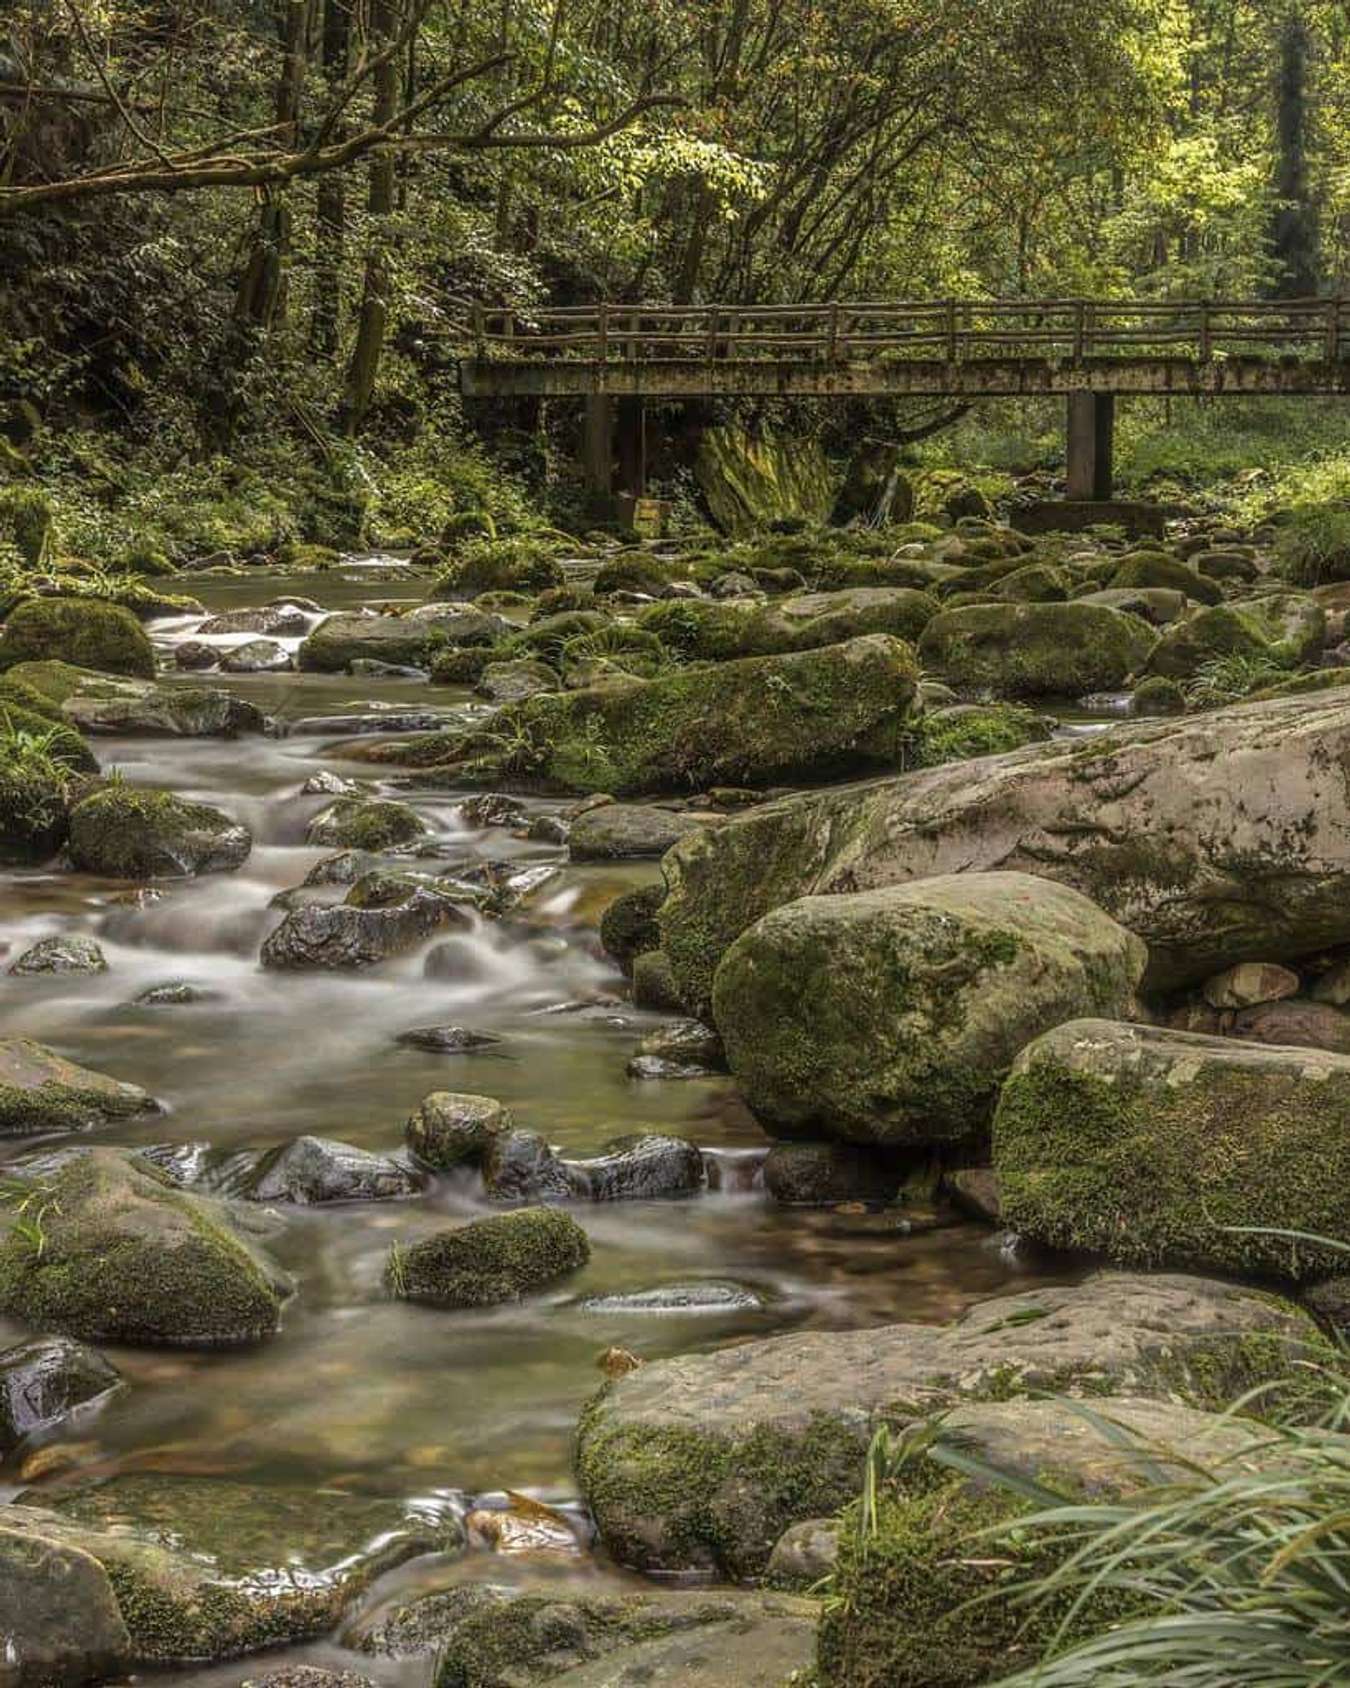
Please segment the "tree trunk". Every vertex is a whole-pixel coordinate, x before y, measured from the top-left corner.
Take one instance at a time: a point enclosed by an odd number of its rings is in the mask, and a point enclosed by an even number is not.
[[[1317,220],[1308,178],[1307,150],[1309,131],[1309,62],[1312,45],[1306,25],[1295,8],[1284,21],[1279,34],[1280,63],[1277,93],[1277,163],[1274,187],[1277,200],[1272,236],[1276,273],[1272,292],[1279,298],[1307,297],[1318,291],[1320,265]]]
[[[320,177],[317,190],[315,283],[310,338],[313,351],[330,362],[336,357],[339,343],[345,249],[346,180],[344,171],[332,171]],[[325,0],[322,43],[322,65],[329,93],[345,79],[349,68],[350,10],[347,0]],[[335,130],[334,140],[345,139],[345,125]]]
[[[392,151],[376,150],[371,157],[368,196],[370,236],[357,334],[346,376],[342,421],[343,431],[350,437],[358,433],[366,417],[374,391],[387,328],[390,275],[387,220],[394,207],[395,161]],[[398,110],[399,68],[391,57],[374,73],[374,124],[391,122]],[[394,8],[392,0],[373,0],[371,11],[371,50],[377,53],[394,33]]]

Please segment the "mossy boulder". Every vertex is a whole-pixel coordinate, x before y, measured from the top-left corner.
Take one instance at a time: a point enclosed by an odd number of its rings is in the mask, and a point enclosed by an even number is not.
[[[884,635],[871,635],[815,651],[690,668],[649,681],[623,680],[587,691],[538,696],[499,710],[478,733],[434,735],[399,746],[380,747],[379,759],[438,771],[450,780],[520,781],[548,790],[633,796],[721,785],[753,787],[788,780],[897,767],[902,761],[906,727],[919,679],[911,647]]]
[[[420,1163],[439,1171],[450,1171],[460,1165],[479,1165],[495,1140],[510,1133],[515,1128],[511,1111],[494,1098],[474,1094],[436,1091],[426,1096],[406,1123],[404,1136],[408,1148]]]
[[[19,604],[4,621],[0,639],[0,671],[20,663],[58,661],[82,668],[148,679],[155,677],[154,649],[139,622],[127,609],[100,600],[74,597],[28,599]]]
[[[1013,602],[1061,602],[1069,597],[1069,580],[1063,571],[1048,563],[1031,563],[1013,569],[1000,577],[991,588],[991,594],[995,599]]]
[[[789,519],[821,523],[829,516],[835,500],[836,482],[819,444],[812,439],[771,431],[753,434],[731,425],[706,429],[700,437],[693,470],[714,521],[726,533],[737,535],[765,529],[774,522]]]
[[[0,1634],[5,1640],[3,1680],[7,1688],[75,1688],[125,1676],[131,1659],[131,1639],[106,1570],[79,1540],[71,1540],[53,1515],[11,1504],[0,1509]]]
[[[654,883],[625,892],[609,904],[601,918],[599,934],[602,947],[619,965],[625,973],[631,974],[636,959],[644,953],[659,949],[661,938],[657,914],[667,895],[664,884]]]
[[[340,798],[313,818],[306,829],[306,844],[329,848],[380,852],[416,842],[426,834],[426,824],[411,807],[398,801],[358,797]]]
[[[13,546],[30,570],[43,569],[53,558],[56,537],[55,510],[50,496],[40,487],[20,482],[0,486],[0,540]]]
[[[818,648],[868,633],[884,633],[914,641],[940,609],[932,594],[903,587],[858,587],[839,591],[794,595],[768,605],[749,601],[674,600],[647,607],[638,616],[639,626],[657,636],[665,647],[690,661],[716,661]]]
[[[576,1445],[576,1472],[606,1548],[620,1563],[645,1571],[718,1570],[737,1578],[759,1576],[782,1532],[792,1523],[836,1512],[859,1494],[867,1449],[875,1430],[965,1402],[1000,1401],[1031,1394],[1147,1397],[1219,1410],[1247,1388],[1279,1379],[1320,1340],[1308,1315],[1273,1296],[1205,1278],[1101,1273],[1072,1288],[1045,1287],[979,1302],[948,1326],[898,1324],[862,1331],[797,1333],[645,1364],[607,1385],[583,1412]]]
[[[1074,696],[1118,687],[1147,661],[1156,637],[1138,618],[1099,605],[1077,602],[979,604],[943,611],[927,625],[918,645],[923,666],[964,692],[987,691],[1002,697]]]
[[[713,981],[713,1015],[732,1071],[752,1109],[773,1133],[894,1146],[961,1139],[979,1130],[1018,1051],[1043,1030],[1085,1014],[1119,1015],[1129,1011],[1147,957],[1144,945],[1075,890],[1024,874],[988,873],[941,877],[870,892],[804,898],[774,910],[745,932],[727,952]]]
[[[314,628],[299,646],[295,664],[304,672],[346,673],[354,661],[373,660],[397,666],[427,667],[434,652],[440,648],[433,619],[402,615],[365,615],[354,613],[334,613]]]
[[[114,1121],[159,1111],[159,1104],[141,1087],[83,1067],[30,1039],[15,1037],[0,1039],[0,1138],[87,1130]]]
[[[237,870],[248,856],[253,842],[249,830],[214,807],[185,800],[171,793],[132,787],[118,782],[91,793],[72,808],[67,848],[73,865],[80,870],[109,877],[133,879],[192,876],[208,872]]]
[[[1305,594],[1272,594],[1240,605],[1226,604],[1206,608],[1164,630],[1146,665],[1146,674],[1181,680],[1193,677],[1211,660],[1231,655],[1261,657],[1291,668],[1314,658],[1325,643],[1326,613],[1314,599]]]
[[[391,1288],[400,1298],[446,1307],[469,1308],[515,1301],[581,1268],[589,1259],[590,1247],[586,1232],[570,1215],[555,1207],[521,1208],[436,1234],[406,1248],[396,1245],[387,1274]]]
[[[1131,695],[1128,713],[1137,718],[1164,718],[1184,715],[1187,706],[1185,694],[1175,682],[1160,675],[1154,675],[1140,681]]]
[[[1160,552],[1139,552],[1125,556],[1112,575],[1109,583],[1112,588],[1137,590],[1158,588],[1179,591],[1187,598],[1200,604],[1213,605],[1222,602],[1222,589],[1215,580],[1205,578],[1183,562]]]
[[[43,1183],[42,1247],[21,1230],[11,1230],[0,1244],[0,1310],[8,1316],[87,1341],[195,1347],[227,1346],[256,1341],[275,1332],[290,1283],[272,1261],[238,1231],[222,1204],[178,1190],[157,1169],[120,1151],[92,1148],[69,1159]]]
[[[436,580],[431,597],[446,599],[474,599],[483,593],[505,591],[536,593],[564,585],[565,577],[558,559],[558,547],[555,541],[527,536],[513,536],[499,539],[484,538],[473,540],[464,545],[448,571]]]
[[[0,710],[5,685],[28,686],[52,707],[59,718],[81,733],[127,736],[230,737],[240,732],[262,732],[266,719],[257,707],[221,688],[151,682],[125,677],[116,677],[56,661],[20,663],[8,671],[0,685]]]
[[[839,1521],[838,1546],[819,1633],[817,1662],[822,1688],[978,1688],[1020,1665],[1032,1666],[1051,1643],[1093,1634],[1134,1611],[1130,1596],[1104,1589],[1074,1612],[1075,1588],[1029,1607],[1013,1600],[1012,1595],[1059,1565],[1070,1548],[1045,1530],[1023,1531],[1016,1526],[1036,1508],[1030,1501],[985,1479],[955,1472],[930,1457],[915,1456],[880,1487],[874,1515],[865,1525],[855,1501]],[[1232,1470],[1259,1467],[1262,1436],[1257,1426],[1172,1403],[1125,1398],[1103,1405],[1110,1430],[1064,1401],[1021,1401],[958,1407],[941,1422],[937,1446],[965,1450],[992,1467],[1074,1501],[1112,1501],[1166,1475],[1182,1476],[1195,1460]]]
[[[689,581],[692,572],[688,560],[681,557],[662,557],[643,550],[622,551],[603,563],[597,573],[593,585],[596,597],[622,592],[658,597],[674,582]]]
[[[1021,1234],[1058,1247],[1091,1250],[1123,1265],[1247,1272],[1301,1282],[1335,1270],[1345,1259],[1332,1245],[1350,1243],[1350,1056],[1314,1049],[1277,1047],[1085,1018],[1060,1026],[1029,1045],[1018,1058],[999,1102],[993,1135],[1005,1222]],[[1293,1230],[1329,1240],[1327,1247],[1269,1233]],[[1267,1234],[1234,1234],[1233,1228],[1250,1228]]]
[[[926,768],[947,762],[1006,753],[1029,744],[1047,741],[1053,734],[1052,720],[1023,706],[1005,703],[985,704],[957,704],[925,711],[913,725],[911,763]]]
[[[50,706],[34,695],[35,709],[17,700],[27,689],[12,688],[0,677],[0,864],[25,864],[45,861],[59,850],[68,836],[70,808],[89,784],[82,776],[98,772],[97,762],[81,735],[46,714]]]
[[[1236,961],[1314,953],[1350,939],[1350,793],[1338,771],[1350,758],[1350,695],[1342,690],[1109,729],[1087,740],[1058,740],[975,762],[950,764],[872,783],[777,800],[680,842],[662,861],[670,893],[661,910],[662,942],[690,1010],[706,1017],[717,963],[737,936],[771,909],[806,895],[867,890],[953,872],[1019,870],[1072,885],[1145,941],[1150,951],[1146,991],[1198,982]]]

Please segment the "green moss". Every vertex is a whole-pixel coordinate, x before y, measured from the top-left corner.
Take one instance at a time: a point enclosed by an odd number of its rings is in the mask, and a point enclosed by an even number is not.
[[[13,545],[26,565],[32,569],[41,569],[52,559],[55,538],[54,507],[48,494],[39,487],[25,484],[0,485],[0,542],[7,542]]]
[[[1044,741],[1050,737],[1050,728],[1044,717],[1027,708],[1009,704],[966,706],[936,711],[921,717],[916,725],[913,737],[915,766],[927,767],[949,762],[1009,752],[1030,743]]]
[[[502,539],[488,538],[473,539],[459,547],[456,562],[434,584],[431,596],[437,598],[475,598],[487,591],[508,590],[533,593],[564,585],[564,574],[557,560],[557,546],[554,541],[521,535]]]
[[[602,948],[618,963],[625,974],[632,974],[634,960],[644,953],[659,949],[662,941],[656,915],[667,895],[664,883],[654,883],[623,893],[608,906],[601,918],[599,932]]]
[[[151,679],[155,673],[154,653],[148,637],[133,615],[122,607],[92,598],[31,598],[18,605],[5,621],[0,642],[0,670],[22,662],[54,659],[81,667]]]
[[[947,1478],[911,1494],[886,1493],[878,1505],[874,1529],[864,1532],[855,1505],[843,1518],[840,1549],[819,1629],[817,1661],[823,1688],[972,1688],[1034,1663],[1057,1632],[1073,1601],[1072,1592],[1045,1605],[1021,1608],[998,1596],[1050,1571],[1067,1549],[1043,1531],[1019,1533],[1015,1520],[1031,1510],[1028,1504],[1002,1492],[973,1493],[961,1478]],[[1076,1617],[1070,1635],[1093,1633],[1128,1609],[1119,1596],[1105,1595],[1090,1600]],[[995,1541],[977,1539],[982,1531],[1005,1526]]]
[[[340,563],[341,555],[337,550],[328,546],[287,539],[278,549],[276,559],[279,566],[298,572],[322,572],[330,569]]]
[[[447,646],[436,651],[431,660],[430,679],[433,684],[454,685],[474,685],[489,665],[499,659],[499,653],[491,646]]]
[[[1147,660],[1156,640],[1151,629],[1139,619],[1099,605],[1073,603],[991,604],[945,610],[927,626],[918,646],[922,663],[962,691],[989,691],[1010,698],[1079,694],[1118,686]]]
[[[1137,717],[1172,717],[1184,714],[1186,710],[1186,698],[1180,687],[1173,680],[1160,676],[1153,676],[1143,680],[1135,687],[1130,704],[1130,715]]]
[[[119,878],[146,879],[168,872],[188,871],[186,864],[196,852],[189,844],[203,833],[227,832],[231,825],[220,812],[206,805],[189,802],[171,793],[132,787],[119,781],[92,793],[78,802],[71,812],[69,846],[72,863],[83,870]]]
[[[1124,1063],[1110,1080],[1045,1055],[1033,1058],[1005,1084],[995,1119],[994,1140],[1006,1224],[1050,1246],[1092,1250],[1123,1266],[1231,1270],[1301,1280],[1336,1271],[1344,1258],[1333,1250],[1270,1235],[1234,1235],[1226,1227],[1279,1228],[1350,1242],[1345,1190],[1350,1189],[1350,1082],[1330,1075],[1318,1086],[1316,1108],[1309,1106],[1309,1082],[1298,1072],[1226,1073],[1217,1061],[1179,1083],[1142,1082]]]
[[[442,1232],[406,1248],[396,1247],[386,1276],[400,1298],[451,1307],[479,1307],[515,1300],[582,1267],[590,1257],[589,1241],[583,1228],[568,1214],[556,1208],[527,1208],[478,1220],[458,1229]]]
[[[340,798],[311,823],[310,841],[328,847],[380,852],[415,842],[426,833],[426,825],[412,808],[399,801],[352,797]]]
[[[1162,588],[1181,591],[1189,600],[1207,605],[1215,605],[1222,601],[1222,591],[1218,583],[1203,576],[1177,559],[1155,552],[1140,552],[1126,556],[1111,578],[1111,587],[1133,589]]]

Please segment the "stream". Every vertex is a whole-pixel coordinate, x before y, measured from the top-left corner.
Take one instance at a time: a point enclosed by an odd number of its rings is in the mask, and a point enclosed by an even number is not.
[[[252,829],[255,847],[241,871],[137,889],[64,871],[16,871],[0,885],[0,944],[6,963],[42,936],[80,932],[99,940],[109,971],[94,976],[3,977],[4,1025],[88,1066],[146,1086],[169,1111],[103,1129],[100,1143],[205,1143],[222,1150],[266,1147],[309,1133],[394,1153],[411,1110],[433,1089],[494,1095],[571,1156],[596,1153],[609,1138],[641,1130],[687,1135],[709,1154],[710,1189],[694,1201],[603,1203],[577,1210],[592,1238],[592,1262],[561,1287],[515,1305],[458,1314],[389,1300],[381,1279],[389,1247],[490,1210],[470,1180],[437,1179],[418,1200],[282,1210],[285,1224],[268,1246],[300,1283],[279,1337],[256,1348],[217,1353],[107,1349],[131,1386],[39,1462],[30,1497],[69,1482],[129,1472],[173,1473],[419,1499],[454,1509],[507,1489],[576,1507],[569,1443],[580,1408],[602,1380],[596,1361],[613,1344],[647,1359],[791,1330],[860,1328],[900,1320],[945,1322],[974,1300],[1065,1270],[1020,1258],[991,1230],[945,1209],[785,1210],[762,1193],[757,1172],[767,1142],[727,1079],[631,1080],[624,1068],[660,1016],[635,1011],[597,939],[598,917],[615,894],[655,877],[656,864],[572,866],[564,849],[469,825],[455,793],[404,792],[379,770],[344,759],[345,737],[323,718],[394,709],[482,714],[470,692],[410,680],[287,673],[234,678],[212,673],[199,681],[236,690],[278,721],[276,737],[94,741],[103,768],[216,805]],[[272,903],[332,850],[305,846],[306,823],[332,799],[297,793],[322,768],[408,799],[432,828],[432,848],[415,865],[435,872],[503,861],[555,870],[510,916],[459,937],[458,978],[425,977],[423,947],[360,974],[263,972],[258,947],[282,914]],[[383,565],[288,577],[272,573],[185,582],[214,613],[295,595],[334,608],[423,597],[424,580]],[[750,1305],[687,1313],[591,1312],[587,1297],[706,1280],[743,1287]],[[426,1663],[359,1658],[328,1642],[286,1650],[286,1661],[343,1665],[394,1683],[425,1681]],[[400,1030],[448,1020],[502,1039],[472,1054],[430,1054],[395,1043]],[[226,1684],[264,1673],[268,1657],[157,1676],[163,1683]],[[635,1582],[583,1553],[539,1572],[593,1583]],[[179,981],[206,988],[209,1000],[153,1008],[132,1002],[147,987]],[[435,1582],[437,1562],[421,1560],[390,1574],[375,1594]],[[196,633],[195,615],[148,625],[162,654]],[[3,1497],[27,1486],[23,1469],[0,1472]],[[30,1333],[0,1319],[0,1348]],[[565,802],[526,799],[529,813],[567,808]],[[9,1158],[34,1149],[28,1140],[3,1145]],[[462,1560],[457,1576],[485,1574]]]

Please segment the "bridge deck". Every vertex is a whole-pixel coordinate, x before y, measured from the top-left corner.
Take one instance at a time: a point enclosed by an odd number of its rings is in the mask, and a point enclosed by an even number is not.
[[[965,398],[1051,395],[1078,392],[1195,395],[1350,393],[1350,334],[1343,337],[1344,301],[1336,298],[1294,301],[942,301],[765,307],[596,305],[542,311],[532,316],[474,310],[471,329],[475,352],[459,364],[465,396],[814,397],[937,395]]]

